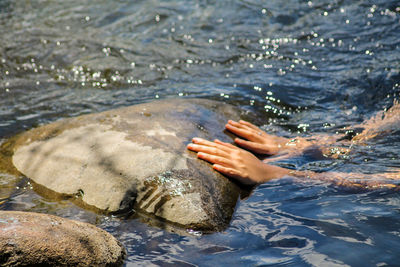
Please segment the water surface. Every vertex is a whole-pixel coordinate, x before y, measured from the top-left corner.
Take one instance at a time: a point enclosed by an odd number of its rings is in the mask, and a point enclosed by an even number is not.
[[[357,124],[391,105],[400,93],[400,5],[398,1],[274,1],[243,0],[239,1],[154,1],[22,1],[0,0],[0,141],[35,126],[60,119],[165,98],[184,97],[199,97],[227,102],[251,114],[254,122],[269,132],[285,136],[308,136],[315,133],[334,134],[346,126]],[[44,212],[93,223],[110,232],[124,243],[128,251],[127,265],[218,265],[345,266],[381,266],[398,264],[400,252],[400,200],[398,192],[388,190],[355,192],[336,187],[324,182],[302,182],[285,179],[270,182],[258,187],[249,198],[239,203],[231,224],[224,232],[207,235],[196,233],[183,237],[149,226],[134,216],[126,218],[99,215],[82,209],[65,200],[47,199],[35,193],[27,179],[0,173],[0,208]],[[340,160],[311,162],[304,158],[284,163],[296,168],[306,168],[321,171],[357,172],[374,174],[400,168],[400,136],[399,130],[389,136],[355,147],[349,157]],[[4,197],[11,190],[12,196]]]

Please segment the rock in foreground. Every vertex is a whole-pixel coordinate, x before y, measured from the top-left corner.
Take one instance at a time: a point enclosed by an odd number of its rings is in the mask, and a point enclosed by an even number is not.
[[[0,266],[11,266],[119,266],[123,264],[126,252],[122,245],[111,235],[105,231],[89,224],[70,220],[50,215],[35,213],[12,211],[0,211]]]
[[[83,202],[100,210],[110,212],[125,211],[133,208],[139,212],[182,227],[206,231],[215,231],[223,229],[229,223],[239,195],[239,188],[227,178],[212,170],[208,164],[196,158],[194,153],[187,150],[186,145],[195,136],[211,139],[217,138],[230,142],[231,140],[223,131],[227,119],[239,119],[239,113],[230,105],[210,100],[194,99],[173,99],[147,103],[119,109],[62,120],[28,131],[15,139],[13,161],[18,170],[36,183],[60,194],[81,197]]]

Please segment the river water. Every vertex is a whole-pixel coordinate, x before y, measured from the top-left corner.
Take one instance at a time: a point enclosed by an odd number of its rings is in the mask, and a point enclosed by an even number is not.
[[[169,1],[107,1],[103,0],[55,1],[22,1],[0,0],[0,141],[25,130],[62,118],[91,113],[158,99],[181,97],[197,97],[224,101],[252,114],[253,121],[269,132],[284,136],[308,136],[315,133],[334,134],[344,127],[356,124],[391,106],[400,93],[400,2],[387,0],[331,1],[277,1],[240,0],[198,1],[179,0]],[[0,198],[0,209],[8,209],[44,212],[93,223],[115,235],[128,249],[127,266],[173,265],[186,266],[254,265],[261,266],[377,266],[398,265],[400,261],[400,197],[398,192],[389,190],[361,191],[347,190],[325,182],[302,182],[285,179],[270,182],[260,186],[246,199],[239,202],[230,226],[223,232],[206,235],[199,233],[181,236],[149,226],[134,216],[125,218],[95,214],[77,207],[66,200],[43,198],[35,192],[27,179],[0,172],[0,193],[13,192],[10,197]],[[396,131],[390,135],[355,147],[349,156],[341,160],[309,162],[304,158],[284,163],[293,167],[321,171],[359,172],[373,174],[400,168],[400,132]]]

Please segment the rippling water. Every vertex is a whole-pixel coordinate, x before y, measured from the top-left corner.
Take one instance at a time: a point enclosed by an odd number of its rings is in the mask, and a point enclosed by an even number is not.
[[[239,1],[104,1],[22,1],[0,0],[0,141],[27,129],[62,118],[111,109],[160,98],[183,97],[199,97],[223,101],[235,105],[257,117],[254,122],[270,132],[285,136],[325,133],[334,134],[343,127],[359,123],[391,105],[400,93],[400,3],[396,1],[274,1],[243,0]],[[110,232],[123,242],[129,253],[127,265],[241,265],[328,266],[332,265],[373,266],[398,265],[400,258],[400,199],[397,191],[352,192],[321,182],[303,183],[285,179],[264,184],[256,189],[249,198],[239,203],[230,227],[225,232],[207,235],[197,233],[184,237],[148,226],[138,218],[120,218],[98,215],[81,209],[64,200],[46,199],[36,194],[27,180],[0,173],[0,193],[13,190],[12,197],[0,199],[0,208],[44,212],[94,223]],[[295,167],[312,168],[319,171],[335,170],[370,173],[376,173],[400,168],[400,135],[398,131],[392,135],[355,148],[348,159],[325,162],[289,162]]]

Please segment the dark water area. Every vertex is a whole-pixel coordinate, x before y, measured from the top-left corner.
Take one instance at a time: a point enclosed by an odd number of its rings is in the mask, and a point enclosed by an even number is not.
[[[25,130],[63,118],[112,109],[157,99],[199,97],[227,102],[250,114],[253,122],[269,132],[283,136],[309,136],[316,133],[335,134],[344,127],[356,124],[391,106],[400,93],[400,1],[259,1],[255,0],[229,1],[88,1],[22,1],[0,0],[0,142]],[[246,199],[239,202],[230,226],[223,232],[206,235],[195,232],[182,236],[149,226],[137,217],[123,218],[96,214],[73,205],[68,200],[44,198],[36,193],[27,179],[0,172],[0,209],[10,209],[43,212],[93,223],[115,235],[128,249],[127,266],[145,265],[216,266],[229,264],[233,266],[398,266],[400,261],[400,195],[397,191],[383,190],[354,192],[323,182],[305,182],[282,179],[261,185]],[[358,172],[372,174],[400,169],[400,131],[355,147],[345,159],[313,162],[301,160],[284,163],[299,168],[326,171]],[[12,190],[12,195],[4,198],[1,193]]]

